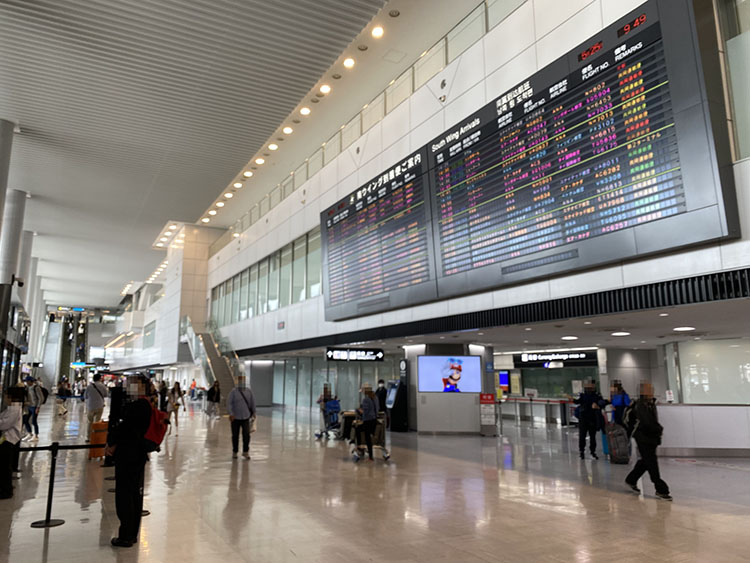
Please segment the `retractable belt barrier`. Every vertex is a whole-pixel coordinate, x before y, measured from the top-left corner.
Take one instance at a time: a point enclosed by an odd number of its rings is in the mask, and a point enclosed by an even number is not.
[[[44,520],[35,521],[31,523],[31,528],[47,528],[59,526],[66,522],[61,519],[51,519],[53,492],[54,494],[54,480],[58,451],[63,450],[75,450],[101,448],[101,444],[62,445],[58,442],[54,442],[48,446],[21,447],[19,452],[32,451],[43,451],[48,450],[52,453],[46,511],[46,516]]]

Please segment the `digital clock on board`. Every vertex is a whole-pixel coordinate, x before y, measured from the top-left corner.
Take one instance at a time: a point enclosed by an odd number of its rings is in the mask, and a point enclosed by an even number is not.
[[[627,23],[622,27],[617,30],[618,37],[622,37],[622,36],[627,34],[633,30],[646,23],[647,17],[644,12],[632,21]]]
[[[579,53],[578,57],[579,63],[587,59],[592,55],[602,50],[603,46],[603,41],[599,41],[594,44],[580,53]]]

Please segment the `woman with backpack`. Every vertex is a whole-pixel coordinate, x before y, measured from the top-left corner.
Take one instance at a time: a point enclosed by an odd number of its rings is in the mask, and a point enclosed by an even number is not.
[[[179,382],[175,381],[173,388],[168,392],[168,408],[170,424],[168,433],[171,434],[172,425],[171,424],[172,416],[174,413],[174,425],[176,430],[175,434],[178,435],[179,427],[178,418],[180,403],[182,407],[186,407],[183,394],[181,390]]]

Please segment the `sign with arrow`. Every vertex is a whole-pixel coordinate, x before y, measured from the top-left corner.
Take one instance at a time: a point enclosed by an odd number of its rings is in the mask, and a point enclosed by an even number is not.
[[[360,349],[338,348],[327,348],[326,355],[326,359],[329,361],[384,361],[384,353],[382,349]]]

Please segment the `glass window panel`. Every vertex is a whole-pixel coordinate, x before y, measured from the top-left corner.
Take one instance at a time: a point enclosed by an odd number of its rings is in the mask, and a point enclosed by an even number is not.
[[[357,114],[341,131],[341,148],[342,150],[348,147],[361,136],[361,114]]]
[[[251,224],[255,224],[258,220],[260,216],[260,210],[258,204],[257,204],[250,210],[250,214]]]
[[[308,174],[310,178],[323,167],[323,150],[324,149],[320,148],[312,154],[308,160]]]
[[[270,193],[270,208],[272,209],[281,202],[281,188],[278,184]]]
[[[258,315],[257,304],[258,282],[258,268],[257,264],[253,264],[249,270],[250,271],[249,278],[248,307],[248,319]]]
[[[453,60],[481,38],[485,32],[485,5],[482,3],[470,14],[466,17],[452,30],[448,33],[447,38],[448,57],[449,62]]]
[[[302,163],[294,172],[294,188],[297,189],[302,186],[303,183],[307,181],[308,177],[307,167],[307,163]]]
[[[297,368],[297,359],[285,361],[285,377],[284,400],[284,405],[288,407],[296,407]]]
[[[306,299],[305,291],[306,287],[305,282],[306,254],[306,236],[303,235],[294,242],[293,253],[292,280],[292,302],[297,303]]]
[[[282,184],[282,194],[283,198],[287,197],[293,193],[294,189],[294,176],[289,176]]]
[[[240,321],[244,320],[248,318],[248,297],[249,275],[249,270],[245,269],[241,275],[240,294],[239,317]]]
[[[324,163],[329,164],[341,151],[341,140],[340,131],[332,136],[324,145]]]
[[[269,256],[268,299],[268,311],[273,311],[279,309],[279,280],[280,258],[280,252],[278,251]]]
[[[318,397],[322,394],[324,385],[327,381],[327,362],[325,358],[321,357],[312,357],[312,397],[313,401],[317,401]]]
[[[441,40],[414,64],[414,86],[417,90],[431,78],[444,68],[445,64],[446,51],[445,46],[445,40]]]
[[[359,381],[358,366],[356,362],[347,362],[337,367],[337,383],[335,392],[341,403],[342,410],[353,410],[359,407]]]
[[[218,324],[218,311],[219,293],[220,289],[219,286],[212,288],[211,310],[211,319],[213,322]]]
[[[285,245],[281,250],[280,265],[280,307],[287,307],[291,302],[292,253],[292,243]]]
[[[750,404],[750,342],[746,339],[707,340],[680,342],[678,346],[682,396],[683,403],[702,404]],[[631,397],[638,394],[635,389],[630,393]]]
[[[233,283],[233,279],[230,278],[226,283],[226,288],[224,306],[224,321],[225,325],[231,324],[231,317],[232,299],[234,291]]]
[[[284,404],[284,378],[285,362],[283,361],[275,361],[274,364],[273,389],[272,402],[275,404]]]
[[[394,109],[400,104],[409,98],[412,93],[412,83],[413,67],[411,67],[391,83],[386,90],[386,113],[390,113]]]
[[[269,198],[268,193],[260,202],[259,212],[261,217],[268,213],[269,209],[270,209],[269,202]]]
[[[265,314],[268,310],[268,258],[265,258],[258,263],[258,296],[256,310],[259,314]]]
[[[153,347],[155,343],[155,329],[156,321],[153,321],[145,326],[143,330],[143,347],[144,349]]]
[[[233,291],[231,315],[231,322],[234,323],[238,322],[239,318],[240,302],[240,273],[233,277]]]
[[[307,290],[306,297],[311,298],[321,295],[321,237],[320,228],[317,227],[308,234],[307,259]]]
[[[378,97],[367,105],[367,107],[362,110],[362,131],[363,133],[367,131],[384,117],[385,111],[385,93],[381,93]]]
[[[225,324],[225,308],[224,306],[226,290],[227,283],[225,282],[219,286],[220,293],[219,291],[218,309],[217,314],[218,326],[223,327]]]
[[[502,21],[526,1],[527,0],[490,0],[487,2],[488,22],[489,30]]]
[[[312,403],[311,395],[312,375],[312,358],[308,357],[302,357],[298,359],[298,375],[297,398],[297,406],[310,407]]]

